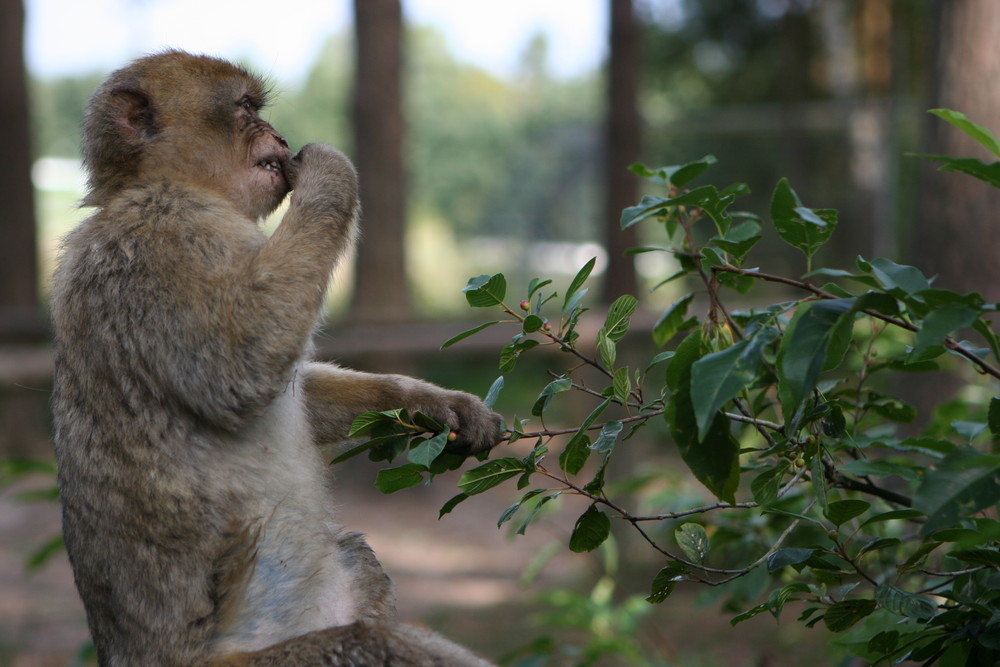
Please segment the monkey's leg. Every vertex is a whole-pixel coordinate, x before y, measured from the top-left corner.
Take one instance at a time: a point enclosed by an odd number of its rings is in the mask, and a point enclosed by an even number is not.
[[[259,651],[226,656],[210,663],[207,667],[492,667],[490,663],[433,633],[402,625],[357,622],[350,625],[326,629],[297,637]]]

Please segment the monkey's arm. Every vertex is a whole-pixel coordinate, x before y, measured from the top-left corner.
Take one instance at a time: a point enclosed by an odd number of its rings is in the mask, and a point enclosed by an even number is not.
[[[501,417],[485,406],[479,398],[468,393],[443,389],[430,383],[405,376],[364,373],[341,368],[335,365],[313,362],[306,366],[304,383],[311,424],[317,444],[328,444],[343,441],[354,418],[367,411],[406,408],[411,411],[420,411],[449,426],[458,435],[453,447],[464,453],[476,453],[491,448],[501,440]]]

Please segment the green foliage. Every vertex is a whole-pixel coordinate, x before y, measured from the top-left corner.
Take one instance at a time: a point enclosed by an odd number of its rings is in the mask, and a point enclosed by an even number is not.
[[[988,320],[997,308],[977,294],[960,294],[933,284],[919,269],[882,258],[858,258],[852,270],[810,266],[837,226],[836,211],[805,206],[785,179],[773,190],[769,231],[807,257],[805,275],[786,277],[743,265],[766,228],[758,217],[729,210],[746,188],[688,185],[715,163],[711,156],[683,165],[631,170],[660,184],[665,196],[648,196],[622,214],[621,226],[651,225],[663,231],[663,248],[677,258],[683,270],[665,280],[691,280],[693,290],[665,311],[650,333],[630,331],[638,300],[626,294],[599,316],[584,304],[594,261],[584,265],[560,298],[549,280],[534,279],[522,295],[512,296],[503,274],[473,278],[465,290],[470,306],[496,309],[502,316],[451,339],[447,345],[489,326],[510,326],[515,334],[499,355],[502,374],[514,373],[519,359],[547,348],[573,360],[526,401],[524,411],[540,424],[533,432],[517,420],[507,439],[534,442],[526,456],[495,458],[465,471],[445,513],[467,496],[515,484],[521,498],[502,513],[498,525],[518,518],[521,534],[552,498],[576,496],[586,501],[565,545],[571,552],[587,552],[611,544],[612,524],[637,529],[664,564],[649,585],[646,603],[665,603],[679,586],[709,585],[740,624],[766,611],[779,621],[786,606],[794,603],[805,626],[823,625],[849,653],[875,664],[993,664],[1000,659],[1000,462],[1000,398],[959,400],[941,405],[921,434],[912,426],[917,412],[893,393],[895,387],[951,361],[975,372],[967,396],[996,394],[998,339]],[[641,514],[628,506],[642,500],[643,477],[610,478],[608,463],[640,426],[661,421],[705,498],[671,495],[655,514]],[[442,469],[431,448],[372,428],[374,453],[410,451],[400,487],[415,474]],[[573,428],[552,428],[547,422],[555,407],[573,394],[590,403],[589,414]],[[997,154],[1000,147],[991,133],[952,111],[935,112]],[[762,284],[779,283],[798,292],[791,300],[737,310],[728,301],[767,304]],[[657,347],[671,347],[643,362],[631,342],[649,334]],[[399,426],[409,419],[396,412],[374,422]],[[555,604],[564,611],[585,601],[579,596]],[[987,165],[967,172],[982,178],[992,167]],[[582,628],[593,618],[577,613],[575,622]]]

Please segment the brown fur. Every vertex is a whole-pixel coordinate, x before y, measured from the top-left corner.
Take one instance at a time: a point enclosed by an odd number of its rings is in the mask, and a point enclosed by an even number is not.
[[[362,411],[400,407],[421,410],[456,429],[465,452],[482,451],[499,441],[499,418],[474,397],[401,376],[364,374],[309,360],[311,337],[333,267],[352,246],[358,213],[357,180],[351,163],[332,147],[311,143],[293,158],[283,138],[258,115],[267,93],[258,78],[222,60],[172,51],[138,60],[110,77],[92,99],[84,125],[84,156],[91,177],[86,203],[98,209],[67,237],[52,288],[57,360],[53,410],[66,543],[102,666],[276,665],[486,665],[450,641],[395,623],[392,585],[361,535],[342,529],[331,516],[326,469],[315,445],[343,440],[352,419]],[[289,210],[270,239],[260,231],[257,220],[277,206],[293,186]]]

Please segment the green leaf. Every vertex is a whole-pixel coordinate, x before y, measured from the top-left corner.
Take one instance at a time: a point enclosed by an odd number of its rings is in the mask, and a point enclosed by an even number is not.
[[[592,504],[578,519],[574,527],[569,544],[570,550],[576,553],[589,552],[596,548],[606,540],[610,533],[610,519],[601,511],[597,509],[596,505]]]
[[[730,620],[731,626],[734,626],[769,610],[769,606],[767,602],[757,605],[746,611],[739,614],[731,619]]]
[[[908,509],[902,510],[894,510],[881,513],[868,518],[861,525],[862,528],[874,523],[895,520],[908,520],[923,517],[923,513],[916,510]]]
[[[504,510],[498,519],[497,524],[498,529],[504,523],[511,519],[516,512],[523,504],[536,496],[545,492],[545,489],[533,489],[523,495],[521,499]]]
[[[626,229],[636,224],[641,221],[658,214],[666,208],[664,204],[669,199],[648,195],[644,195],[638,205],[624,208],[619,221],[621,229]]]
[[[776,620],[780,620],[780,616],[784,606],[792,597],[795,593],[810,593],[809,586],[801,582],[794,582],[774,591],[769,594],[767,604],[769,610]]]
[[[369,433],[376,425],[397,422],[402,418],[404,410],[399,409],[387,411],[372,411],[361,414],[353,420],[348,433],[348,438],[356,438]]]
[[[994,438],[1000,438],[1000,398],[992,397],[990,401],[988,412],[988,426]]]
[[[720,248],[732,255],[737,263],[741,262],[747,254],[762,238],[760,224],[753,220],[749,220],[732,226],[724,237],[715,237],[712,241]]]
[[[568,378],[562,378],[549,383],[542,391],[537,398],[531,410],[532,416],[542,416],[555,394],[568,390],[572,388],[572,380]]]
[[[470,497],[464,493],[459,493],[446,502],[439,511],[439,520],[445,515],[448,514],[459,504]]]
[[[504,386],[504,377],[501,375],[493,382],[484,399],[483,400],[484,405],[489,408],[493,408],[500,393]]]
[[[814,389],[820,372],[824,365],[832,337],[841,317],[853,317],[854,299],[836,299],[807,303],[798,308],[780,343],[777,361],[779,384],[779,396],[787,425],[794,426],[798,421],[802,405]]]
[[[811,257],[820,247],[828,241],[837,225],[837,212],[831,209],[809,209],[803,206],[798,196],[790,186],[787,179],[782,178],[773,192],[771,204],[771,214],[772,222],[781,238],[787,243],[803,252],[807,257]]]
[[[700,564],[704,563],[709,550],[709,543],[707,534],[704,528],[700,524],[692,523],[685,523],[675,530],[675,539],[678,545],[685,554],[690,560]]]
[[[642,177],[648,179],[657,178],[679,189],[701,174],[718,161],[715,157],[709,154],[697,160],[680,165],[665,166],[654,169],[650,169],[643,165],[637,163],[629,166],[629,170]]]
[[[585,433],[610,403],[610,399],[606,399],[597,406],[588,416],[580,426],[577,431],[571,438],[559,458],[560,468],[569,474],[578,474],[589,457],[590,451],[590,439]]]
[[[928,597],[908,592],[891,585],[881,584],[875,588],[875,600],[879,606],[894,614],[926,621],[933,617],[937,611],[937,605]]]
[[[589,448],[601,454],[609,454],[614,448],[617,442],[617,438],[623,429],[623,424],[619,421],[611,421],[604,424],[596,441]]]
[[[525,317],[522,323],[522,331],[527,334],[535,332],[541,329],[546,322],[539,315],[531,314]]]
[[[506,294],[506,279],[502,273],[491,275],[482,275],[469,279],[466,287],[461,291],[465,293],[468,304],[473,307],[489,307],[501,304]]]
[[[612,386],[615,398],[623,405],[627,403],[630,395],[631,387],[631,382],[629,376],[629,370],[627,366],[622,366],[615,371],[613,378],[613,384]]]
[[[828,520],[838,527],[850,520],[859,516],[870,509],[871,505],[867,501],[852,499],[846,499],[830,503],[824,514]]]
[[[624,211],[621,218],[621,227],[625,229],[644,219],[678,206],[685,206],[700,209],[712,219],[720,235],[726,235],[732,219],[727,210],[737,196],[748,192],[748,188],[739,186],[728,189],[721,195],[715,186],[705,185],[690,190],[670,198],[644,197],[639,206],[629,208]]]
[[[858,556],[871,552],[896,546],[902,543],[900,539],[896,538],[875,538],[863,546],[858,552]]]
[[[863,618],[875,611],[877,605],[874,600],[866,599],[850,599],[838,602],[830,606],[824,616],[824,622],[828,630],[832,632],[841,632],[847,630]]]
[[[789,565],[797,565],[805,562],[811,558],[815,552],[815,549],[803,548],[780,548],[766,558],[768,573],[773,573]]]
[[[645,598],[646,602],[653,604],[658,604],[666,600],[676,587],[677,582],[684,579],[687,571],[687,567],[680,563],[673,563],[662,568],[655,577],[651,585],[650,595]]]
[[[914,482],[919,480],[921,476],[913,466],[884,461],[852,460],[840,466],[840,471],[860,477],[868,476],[881,478],[891,476],[897,476],[908,481]]]
[[[697,419],[691,393],[692,366],[706,350],[699,330],[692,333],[679,344],[667,370],[667,384],[673,394],[664,411],[664,417],[683,459],[697,479],[722,501],[731,503],[735,502],[735,492],[739,483],[739,444],[731,433],[728,419],[721,415],[716,415],[702,439],[698,437]]]
[[[596,257],[589,260],[578,272],[573,279],[568,287],[564,301],[563,308],[564,313],[568,312],[570,305],[577,293],[588,278],[593,269],[596,262]]]
[[[499,323],[500,321],[498,320],[485,323],[463,332],[449,339],[444,343],[442,344],[440,349],[444,349],[489,327]]]
[[[764,506],[770,505],[776,501],[781,482],[788,468],[788,463],[783,461],[772,468],[766,470],[755,477],[751,483],[751,491],[755,500],[759,505]]]
[[[388,494],[418,485],[423,482],[423,473],[426,469],[424,466],[412,463],[399,467],[380,470],[377,474],[376,479],[376,486],[383,494]]]
[[[971,308],[960,303],[955,302],[946,304],[930,312],[924,319],[922,325],[915,338],[914,346],[908,357],[910,361],[918,361],[923,359],[926,352],[931,349],[942,344],[944,338],[956,330],[971,325],[979,315],[980,310]]]
[[[920,270],[915,267],[907,265],[901,265],[884,258],[877,258],[869,262],[858,256],[856,263],[861,270],[872,275],[877,279],[884,289],[900,297],[915,294],[922,291],[930,289],[930,283]]]
[[[527,526],[531,524],[547,503],[559,497],[562,493],[560,490],[543,496],[536,501],[527,516],[521,522],[515,532],[520,535],[524,535],[526,531]]]
[[[867,643],[867,649],[879,656],[885,656],[895,651],[899,643],[900,632],[894,631],[882,631],[873,636]]]
[[[520,459],[508,457],[488,461],[481,465],[463,473],[458,483],[459,489],[467,495],[475,495],[483,492],[527,470],[526,464]]]
[[[341,453],[335,457],[330,461],[330,465],[335,465],[347,460],[370,449],[373,443],[370,440],[352,447]]]
[[[653,331],[653,337],[655,344],[659,347],[664,346],[689,321],[686,314],[688,307],[694,297],[693,293],[687,295],[671,305],[654,326]]]
[[[500,356],[499,369],[503,372],[509,372],[515,367],[520,355],[538,345],[539,341],[529,338],[524,337],[521,333],[515,337],[513,342],[506,345],[502,348]]]
[[[1000,502],[1000,456],[983,454],[970,447],[964,446],[956,449],[941,461],[936,468],[929,472],[914,499],[914,508],[929,516],[921,530],[921,534],[926,536],[939,529],[954,526],[961,520]]]
[[[609,369],[613,369],[617,355],[615,342],[607,336],[603,328],[598,332],[597,339],[597,345],[600,358],[605,367]]]
[[[630,324],[630,318],[636,311],[638,304],[637,298],[631,295],[622,295],[610,306],[603,328],[608,338],[616,342],[620,341],[628,331]]]
[[[980,565],[995,568],[1000,568],[1000,553],[995,549],[977,548],[975,549],[969,549],[952,551],[947,554],[948,556],[973,565]]]
[[[584,433],[578,433],[570,439],[559,457],[560,468],[569,474],[575,475],[580,472],[588,459],[591,451],[591,442],[588,436]]]
[[[537,278],[533,278],[529,283],[528,292],[528,299],[530,300],[535,293],[535,292],[548,285],[552,283],[552,279],[541,280]]]
[[[431,438],[425,439],[419,444],[411,449],[407,456],[409,462],[429,468],[433,463],[435,458],[444,451],[449,433],[448,431],[444,431]]]
[[[948,122],[965,133],[979,143],[1000,159],[1000,144],[990,130],[973,122],[960,112],[942,108],[929,110],[929,113],[933,114]]]
[[[727,402],[733,398],[755,379],[762,364],[765,347],[778,337],[779,331],[773,327],[763,327],[752,337],[738,342],[724,350],[706,355],[692,365],[691,396],[697,423],[699,441],[703,440],[713,420]]]

